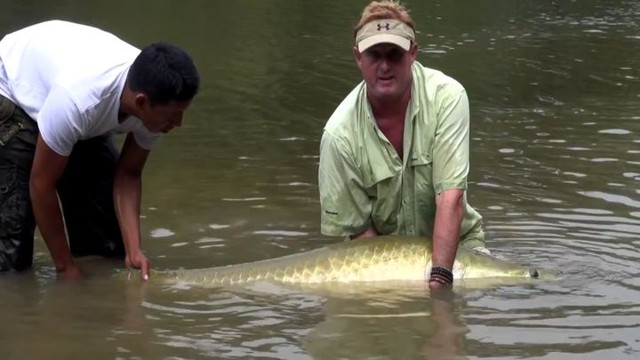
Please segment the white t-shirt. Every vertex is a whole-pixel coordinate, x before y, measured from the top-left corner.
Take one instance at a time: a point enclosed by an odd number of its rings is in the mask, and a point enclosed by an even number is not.
[[[138,118],[130,117],[121,122],[117,121],[121,98],[128,71],[140,50],[109,33],[93,27],[57,20],[53,20],[31,26],[7,35],[0,42],[0,94],[13,101],[37,122],[41,136],[49,147],[62,156],[68,156],[77,141],[105,134],[132,132],[138,145],[148,150],[161,133],[151,133]]]

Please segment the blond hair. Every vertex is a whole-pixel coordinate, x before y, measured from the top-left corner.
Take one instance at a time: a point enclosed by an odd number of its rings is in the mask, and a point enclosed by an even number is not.
[[[385,0],[381,1],[373,1],[364,8],[360,19],[354,30],[354,38],[358,31],[366,24],[374,20],[389,19],[395,19],[405,23],[415,31],[415,24],[411,18],[407,9],[397,1],[389,0]]]

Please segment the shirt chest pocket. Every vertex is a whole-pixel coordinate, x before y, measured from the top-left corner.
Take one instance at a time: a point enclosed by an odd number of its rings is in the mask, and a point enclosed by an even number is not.
[[[368,173],[363,180],[364,186],[368,196],[374,203],[374,212],[382,210],[388,212],[395,207],[396,199],[398,196],[399,188],[398,184],[401,180],[401,169],[395,169],[392,167],[385,164],[378,164],[382,166],[371,166]]]
[[[370,161],[368,168],[363,177],[363,184],[371,202],[371,219],[376,230],[382,234],[388,234],[394,232],[397,227],[397,214],[400,208],[402,175],[402,169],[384,161]]]
[[[433,170],[433,162],[431,154],[427,152],[413,153],[410,162],[410,168],[413,174],[415,194],[418,199],[428,197],[426,198],[434,197]]]

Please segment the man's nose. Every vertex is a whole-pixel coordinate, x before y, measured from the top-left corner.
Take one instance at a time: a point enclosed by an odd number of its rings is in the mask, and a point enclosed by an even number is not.
[[[380,63],[380,67],[382,70],[386,70],[389,69],[390,65],[390,60],[386,57],[382,57]]]

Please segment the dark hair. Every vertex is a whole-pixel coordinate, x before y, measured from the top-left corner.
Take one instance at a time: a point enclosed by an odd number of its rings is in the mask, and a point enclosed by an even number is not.
[[[127,78],[128,86],[132,91],[143,92],[149,97],[151,105],[164,105],[171,101],[190,101],[198,92],[200,81],[199,75],[195,65],[189,55],[179,47],[165,43],[154,43],[142,49],[130,68]]]

